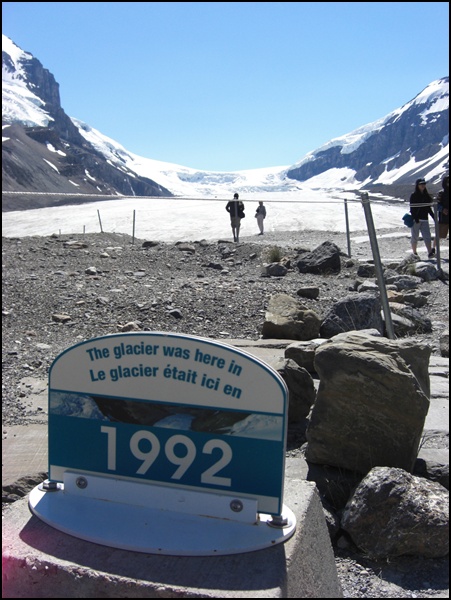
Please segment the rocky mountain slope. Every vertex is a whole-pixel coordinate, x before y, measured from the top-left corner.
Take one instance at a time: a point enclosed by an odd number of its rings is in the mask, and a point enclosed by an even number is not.
[[[3,132],[2,155],[3,190],[48,192],[53,193],[106,195],[171,196],[170,191],[151,180],[140,176],[124,167],[113,165],[85,139],[63,109],[60,102],[59,85],[52,74],[32,55],[22,51],[3,35],[2,70],[2,118]],[[15,196],[3,198],[2,205],[3,210],[35,208],[49,204],[49,200]],[[53,204],[67,202],[67,198],[54,198]]]
[[[371,189],[375,186],[411,184],[418,177],[429,178],[434,170],[442,172],[449,169],[449,76],[432,83],[408,103],[380,120],[360,128],[343,137],[332,140],[322,147],[312,152],[287,172],[287,176],[303,182],[330,169],[352,169],[358,182],[365,182],[366,189]]]

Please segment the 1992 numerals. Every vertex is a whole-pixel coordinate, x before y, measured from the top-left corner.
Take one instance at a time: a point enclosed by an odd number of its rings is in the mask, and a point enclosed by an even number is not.
[[[177,467],[170,478],[174,480],[180,480],[185,474],[196,459],[197,451],[196,446],[190,438],[180,434],[169,437],[164,446],[164,454],[168,461]],[[149,470],[161,452],[161,444],[157,436],[149,431],[141,430],[134,433],[130,439],[130,450],[133,456],[142,462],[136,473],[144,476]],[[202,446],[202,454],[212,454],[216,449],[221,452],[220,458],[201,474],[201,483],[231,487],[231,478],[216,475],[232,461],[232,448],[222,439],[211,439]],[[116,471],[117,443],[117,428],[106,426],[101,426],[101,432],[107,434],[107,468],[112,471]],[[142,446],[150,448],[143,451]],[[148,442],[143,444],[144,439]]]

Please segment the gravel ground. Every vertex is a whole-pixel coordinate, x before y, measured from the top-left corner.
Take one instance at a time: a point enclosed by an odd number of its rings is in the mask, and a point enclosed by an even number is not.
[[[57,355],[68,347],[87,339],[118,332],[129,323],[135,322],[140,330],[178,332],[216,339],[237,338],[260,338],[266,306],[271,295],[280,292],[295,295],[300,287],[316,286],[320,288],[319,300],[305,300],[305,304],[323,316],[336,301],[348,294],[354,283],[359,262],[372,257],[371,248],[363,231],[351,235],[351,259],[343,255],[341,274],[328,276],[300,275],[295,268],[282,278],[261,277],[262,268],[273,248],[277,248],[295,264],[300,249],[313,249],[326,240],[334,242],[347,253],[346,235],[321,232],[280,232],[244,238],[237,245],[228,240],[191,242],[172,244],[161,243],[143,249],[143,240],[133,240],[127,235],[108,233],[67,236],[3,238],[2,303],[2,382],[3,388],[2,427],[44,421],[39,412],[31,413],[21,397],[21,381],[28,376],[47,379],[49,367]],[[424,559],[404,557],[385,562],[371,561],[341,537],[341,542],[334,548],[338,573],[345,598],[395,598],[448,597],[448,559]],[[447,281],[437,280],[420,286],[430,293],[427,305],[419,310],[433,321],[433,332],[420,336],[431,345],[434,354],[440,354],[439,336],[449,327],[449,290]],[[383,259],[401,260],[408,255],[409,241],[405,228],[395,232],[378,231],[379,248]],[[443,268],[448,271],[448,240],[442,246]],[[69,241],[78,241],[83,246],[78,248],[68,245]]]

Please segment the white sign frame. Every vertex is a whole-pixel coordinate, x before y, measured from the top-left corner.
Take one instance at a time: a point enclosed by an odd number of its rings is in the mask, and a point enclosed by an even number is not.
[[[148,332],[111,335],[92,339],[69,348],[56,358],[49,372],[49,480],[63,482],[65,470],[135,479],[132,471],[118,468],[118,459],[126,452],[124,444],[128,444],[134,457],[139,457],[137,479],[142,480],[150,461],[164,458],[178,467],[170,478],[148,478],[149,482],[187,489],[201,489],[209,492],[257,499],[262,512],[278,515],[282,510],[288,405],[288,390],[282,377],[264,362],[233,346],[205,338],[171,333]],[[166,412],[170,421],[172,409],[186,414],[177,416],[190,419],[197,413],[192,423],[198,427],[196,434],[190,434],[170,424],[164,429],[152,429],[150,412]],[[246,486],[229,485],[230,474],[223,475],[221,467],[233,453],[227,440],[240,447],[243,458],[241,480],[246,480]],[[182,472],[190,467],[189,461],[216,452],[217,459],[209,473],[201,471],[199,486],[186,478]],[[88,434],[81,432],[96,424],[108,453],[108,465],[99,469],[94,460],[101,450],[98,446],[86,447]],[[237,420],[231,436],[212,431],[204,443],[200,440],[203,423],[215,422],[220,431],[221,423]],[[254,491],[248,483],[253,474],[257,488],[267,479],[278,478],[271,493]],[[86,405],[94,398],[104,411],[104,421],[93,419]],[[79,453],[90,453],[86,461],[60,460],[60,454],[73,453],[76,446]],[[82,429],[71,436],[71,429],[62,427],[68,417],[72,410],[73,423]],[[143,413],[148,425],[137,430],[135,416]],[[119,446],[121,430],[130,429],[129,438]],[[129,419],[125,425],[118,423],[123,419]],[[190,435],[198,438],[191,444]],[[157,446],[161,455],[155,457]],[[246,462],[252,472],[246,472]]]

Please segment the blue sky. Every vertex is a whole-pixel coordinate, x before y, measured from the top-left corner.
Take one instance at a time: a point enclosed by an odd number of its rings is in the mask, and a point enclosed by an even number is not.
[[[60,86],[61,105],[67,114],[87,123],[137,155],[208,171],[229,171],[291,165],[326,142],[383,117],[412,99],[434,80],[449,75],[449,2],[166,2],[2,2],[2,32],[24,50],[33,54],[55,77]]]

